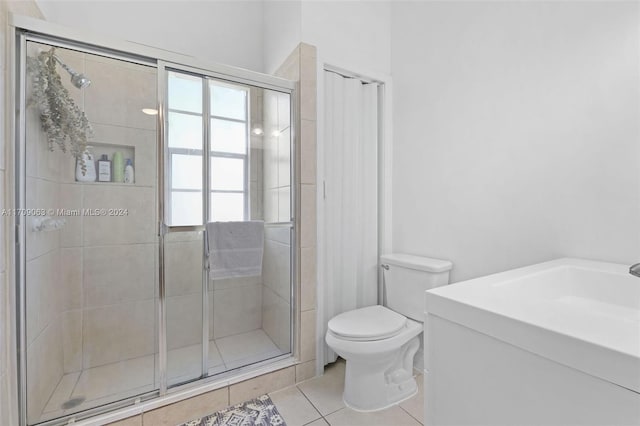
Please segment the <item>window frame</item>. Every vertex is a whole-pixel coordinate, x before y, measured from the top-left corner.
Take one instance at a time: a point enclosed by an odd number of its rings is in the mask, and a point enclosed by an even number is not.
[[[200,113],[167,107],[167,128],[169,128],[168,117],[173,113],[200,117],[202,121],[201,149],[194,149],[179,147],[171,147],[167,137],[165,167],[167,176],[165,195],[167,203],[164,214],[166,222],[169,227],[191,226],[201,226],[212,220],[212,195],[221,193],[242,194],[243,198],[243,211],[242,218],[236,219],[242,221],[249,220],[250,210],[250,146],[250,88],[240,84],[233,84],[210,77],[201,77],[202,85],[203,104],[204,108]],[[184,155],[198,157],[204,164],[203,152],[207,148],[209,152],[207,158],[208,163],[201,173],[206,174],[206,185],[202,182],[199,189],[183,188],[174,188],[173,183],[173,155]],[[211,183],[211,163],[213,158],[226,158],[239,159],[243,161],[243,190],[227,190],[213,189]],[[215,151],[211,149],[213,137],[211,130],[211,123],[213,119],[229,122],[240,123],[244,125],[244,154],[240,153],[221,151]],[[242,90],[245,94],[244,98],[245,120],[212,114],[210,110],[212,86],[230,87],[236,90]],[[206,217],[201,217],[201,223],[183,224],[174,224],[173,217],[173,193],[193,193],[201,193],[203,205],[207,205]],[[205,191],[207,192],[207,200],[203,199]],[[182,71],[171,71],[179,74]],[[170,105],[170,98],[166,104]],[[204,215],[204,206],[202,211]]]

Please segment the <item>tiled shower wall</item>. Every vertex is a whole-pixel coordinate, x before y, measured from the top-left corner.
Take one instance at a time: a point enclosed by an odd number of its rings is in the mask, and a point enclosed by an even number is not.
[[[84,110],[95,131],[91,142],[109,151],[121,150],[122,145],[135,148],[136,183],[132,184],[75,182],[75,160],[68,154],[49,150],[34,106],[27,109],[27,208],[63,209],[110,208],[127,209],[127,215],[118,217],[100,216],[56,216],[66,221],[61,230],[35,232],[32,228],[35,218],[27,219],[27,349],[29,412],[30,421],[36,420],[63,374],[79,372],[85,369],[154,353],[156,348],[155,307],[156,258],[157,246],[155,228],[156,156],[155,118],[140,113],[142,107],[155,105],[155,71],[112,60],[57,48],[56,54],[71,67],[90,76],[93,85],[83,91],[71,86],[67,79],[63,81],[77,105]],[[39,49],[48,50],[48,46],[31,45],[27,55],[36,56]]]
[[[316,47],[302,42],[289,56],[275,74],[288,79],[298,81],[298,111],[296,127],[299,133],[296,149],[296,167],[298,203],[299,232],[297,244],[297,251],[299,278],[298,298],[297,298],[299,321],[298,339],[299,345],[299,359],[301,363],[296,366],[296,382],[315,376],[316,340],[316,229],[316,171],[317,63]]]

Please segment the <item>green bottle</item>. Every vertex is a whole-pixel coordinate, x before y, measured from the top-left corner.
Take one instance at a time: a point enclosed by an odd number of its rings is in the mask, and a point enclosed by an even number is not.
[[[113,182],[124,182],[124,163],[123,156],[121,152],[115,152],[112,159],[113,169]]]

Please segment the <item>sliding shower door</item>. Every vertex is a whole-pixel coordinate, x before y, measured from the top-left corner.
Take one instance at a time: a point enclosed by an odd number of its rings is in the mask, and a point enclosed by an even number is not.
[[[292,204],[292,145],[290,93],[262,88],[248,83],[225,80],[202,74],[169,68],[167,72],[165,124],[164,234],[167,341],[167,374],[169,386],[262,362],[291,352],[292,296],[292,259],[294,242]],[[207,222],[244,222],[262,221],[263,242],[257,248],[261,252],[262,268],[257,272],[239,277],[214,279],[209,276],[205,227]]]
[[[219,65],[216,72],[165,62],[163,51],[128,45],[136,54],[41,33],[41,22],[37,30],[16,29],[15,154],[15,209],[2,209],[16,228],[15,252],[17,346],[20,425],[61,425],[168,394],[177,386],[215,375],[232,375],[292,354],[292,333],[295,251],[292,107],[293,82]],[[206,231],[208,222],[223,227],[251,228],[252,269],[230,277],[210,274],[209,265],[220,258],[209,256],[209,243],[220,236]],[[248,240],[231,238],[229,249]]]
[[[26,210],[18,211],[24,234],[23,268],[24,286],[24,329],[26,418],[28,424],[34,424],[134,397],[142,397],[158,388],[157,355],[158,256],[157,223],[157,148],[156,117],[145,113],[156,109],[157,68],[28,40],[26,44],[24,83],[24,151],[20,166]],[[129,162],[134,173],[125,182],[125,167]],[[81,160],[73,158],[79,151]]]

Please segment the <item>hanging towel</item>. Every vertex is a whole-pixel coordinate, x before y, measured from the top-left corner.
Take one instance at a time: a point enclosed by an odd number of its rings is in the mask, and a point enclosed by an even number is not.
[[[264,238],[264,221],[243,221],[241,222],[210,222],[206,224],[209,275],[211,279],[220,279],[236,277],[259,276],[262,272],[262,265]]]

